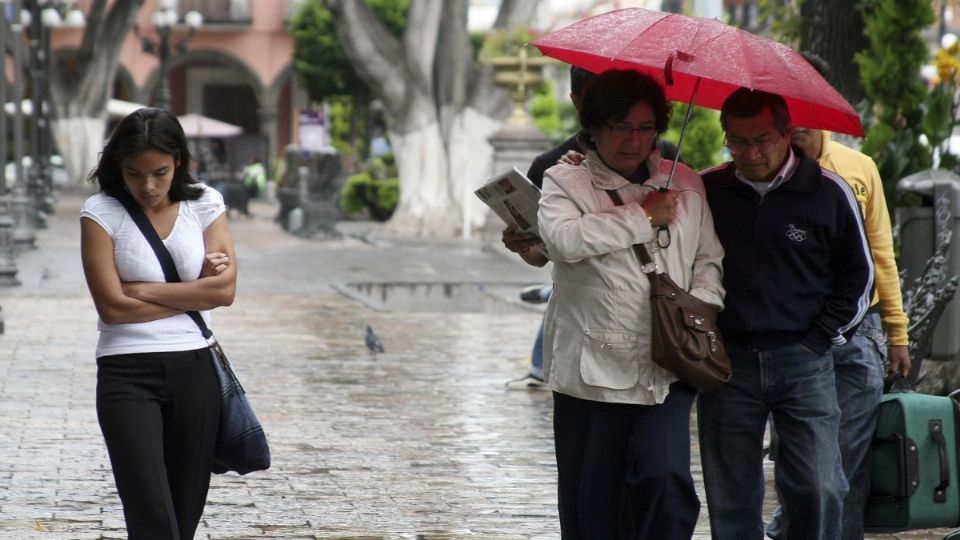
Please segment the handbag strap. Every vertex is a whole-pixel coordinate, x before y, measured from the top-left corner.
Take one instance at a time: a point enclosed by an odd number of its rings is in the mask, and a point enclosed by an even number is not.
[[[657,268],[656,264],[652,259],[645,247],[640,242],[631,246],[641,262],[644,273],[648,273],[655,272]],[[622,206],[624,202],[619,193],[615,190],[604,190],[616,206]]]
[[[150,245],[157,257],[163,270],[166,281],[170,283],[181,282],[173,259],[160,237],[140,206],[128,195],[124,193],[117,198],[125,208]],[[187,311],[186,313],[199,328],[204,338],[209,340],[213,335],[198,311]]]

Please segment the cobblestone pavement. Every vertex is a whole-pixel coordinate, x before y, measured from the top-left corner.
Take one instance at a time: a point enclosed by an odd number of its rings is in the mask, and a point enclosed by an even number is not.
[[[241,276],[236,304],[215,311],[214,328],[236,367],[270,439],[274,466],[261,474],[215,476],[198,538],[485,539],[559,538],[549,392],[505,390],[503,382],[525,372],[528,351],[541,315],[535,311],[516,309],[437,313],[379,310],[338,292],[333,286],[348,282],[487,282],[515,295],[521,284],[546,281],[547,273],[468,242],[407,241],[369,230],[364,239],[304,240],[285,234],[270,221],[274,207],[256,203],[253,219],[233,219]],[[122,516],[94,411],[96,316],[82,278],[79,259],[77,215],[82,195],[63,194],[46,229],[38,231],[37,249],[17,255],[22,286],[0,290],[5,333],[0,337],[0,539],[84,539],[125,537]],[[369,354],[362,341],[365,324],[371,324],[383,339],[386,353]],[[708,538],[705,504],[696,538]],[[389,304],[385,288],[374,301]],[[940,538],[932,533],[902,538]],[[447,286],[444,295],[456,294],[456,286]]]

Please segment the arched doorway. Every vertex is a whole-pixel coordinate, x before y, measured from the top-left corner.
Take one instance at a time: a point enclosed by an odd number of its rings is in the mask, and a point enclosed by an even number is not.
[[[243,135],[217,140],[192,140],[193,152],[202,159],[209,158],[211,146],[216,148],[218,155],[223,155],[228,176],[235,177],[255,156],[267,162],[271,156],[269,152],[269,126],[264,125],[260,112],[263,108],[265,90],[258,76],[243,62],[235,57],[218,51],[204,50],[189,50],[169,68],[169,81],[171,97],[170,110],[179,116],[188,113],[194,113],[242,127]],[[158,101],[160,86],[158,69],[151,76],[143,91],[145,102],[154,104]]]

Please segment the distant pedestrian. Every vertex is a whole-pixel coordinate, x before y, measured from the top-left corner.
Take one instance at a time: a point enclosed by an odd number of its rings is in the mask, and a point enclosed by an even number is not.
[[[259,157],[254,157],[248,166],[244,169],[243,176],[243,183],[248,199],[253,199],[258,198],[265,188],[266,182],[266,170]]]
[[[185,311],[199,311],[209,324],[209,309],[232,304],[236,286],[237,269],[233,242],[228,228],[223,200],[218,192],[195,181],[189,176],[190,154],[182,128],[173,115],[161,109],[143,107],[125,118],[112,134],[90,179],[99,183],[100,192],[87,199],[81,211],[81,253],[85,277],[99,316],[97,355],[97,414],[109,455],[130,538],[192,539],[203,512],[210,480],[220,409],[219,386],[205,338]],[[125,197],[141,207],[173,257],[183,283],[167,283],[156,255],[120,202]]]

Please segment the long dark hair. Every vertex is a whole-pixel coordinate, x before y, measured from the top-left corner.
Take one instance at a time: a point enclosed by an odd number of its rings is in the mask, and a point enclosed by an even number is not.
[[[170,201],[196,200],[203,194],[203,187],[189,174],[190,154],[185,134],[176,117],[166,110],[159,108],[145,107],[135,111],[123,119],[112,133],[99,158],[98,164],[88,177],[89,180],[98,182],[100,191],[116,198],[125,196],[126,189],[122,174],[122,164],[124,160],[152,150],[171,155],[176,164],[169,194]]]

